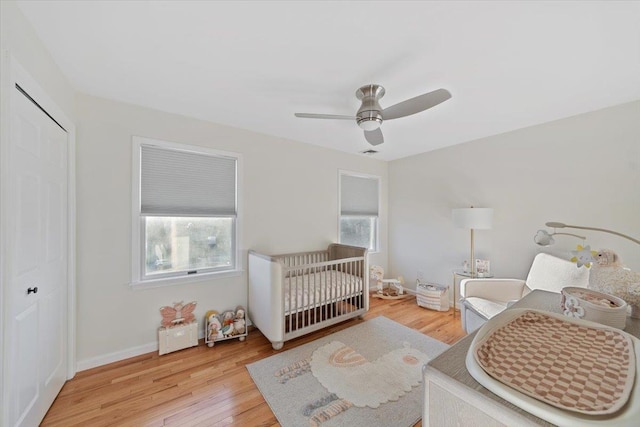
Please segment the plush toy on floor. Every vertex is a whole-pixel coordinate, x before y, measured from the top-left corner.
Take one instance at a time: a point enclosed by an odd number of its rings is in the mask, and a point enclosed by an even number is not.
[[[245,311],[242,306],[238,306],[236,309],[234,321],[233,326],[234,324],[234,329],[237,334],[244,334],[246,329]],[[240,338],[241,342],[244,338]]]
[[[234,322],[235,313],[231,310],[229,310],[222,313],[222,332],[225,337],[227,337],[235,335]]]
[[[602,249],[594,256],[595,260],[590,271],[589,284],[589,288],[619,297],[628,303],[631,308],[631,316],[635,318],[640,318],[640,272],[634,272],[624,266],[618,256],[614,251],[607,249]]]
[[[404,290],[404,279],[401,275],[396,279],[384,279],[384,269],[380,266],[374,265],[370,267],[370,280],[376,283],[377,292],[372,295],[374,297],[386,299],[397,299],[406,297],[407,295]]]
[[[219,313],[215,310],[211,310],[207,312],[206,316],[208,328],[207,335],[208,333],[208,341],[212,341],[208,345],[212,348],[214,339],[219,339],[224,337],[222,331],[222,324]]]

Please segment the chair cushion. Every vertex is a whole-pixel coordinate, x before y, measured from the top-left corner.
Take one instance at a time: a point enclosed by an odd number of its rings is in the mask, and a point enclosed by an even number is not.
[[[474,311],[487,319],[491,318],[498,314],[507,308],[507,303],[503,303],[489,300],[477,297],[469,297],[464,299],[464,303],[466,307]]]

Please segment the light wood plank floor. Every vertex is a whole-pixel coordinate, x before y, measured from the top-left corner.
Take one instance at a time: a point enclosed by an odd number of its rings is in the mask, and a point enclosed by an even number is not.
[[[65,385],[44,419],[42,426],[209,426],[228,425],[251,426],[278,426],[278,422],[250,377],[244,365],[277,353],[268,341],[257,329],[252,329],[245,341],[231,340],[217,343],[210,349],[201,341],[199,346],[161,356],[151,353],[81,372]],[[399,300],[385,300],[371,298],[370,310],[364,320],[382,315],[451,345],[466,334],[461,327],[459,311],[453,319],[453,311],[439,312],[417,307],[415,296]],[[363,321],[354,319],[286,343],[283,350],[290,349]]]

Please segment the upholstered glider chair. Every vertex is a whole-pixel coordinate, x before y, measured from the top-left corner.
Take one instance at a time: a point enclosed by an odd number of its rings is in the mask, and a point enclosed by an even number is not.
[[[589,279],[589,269],[584,267],[578,268],[575,263],[544,253],[539,253],[534,259],[526,280],[516,279],[482,278],[462,280],[460,284],[461,306],[461,316],[463,329],[468,333],[482,326],[486,321],[499,313],[534,289],[539,289],[559,293],[564,286],[587,287]],[[560,304],[560,297],[557,303]]]

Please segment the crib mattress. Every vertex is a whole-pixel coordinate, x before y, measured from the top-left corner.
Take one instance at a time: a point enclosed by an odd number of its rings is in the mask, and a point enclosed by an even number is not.
[[[364,285],[363,278],[352,274],[334,270],[328,270],[319,272],[288,277],[284,278],[284,308],[286,313],[295,312],[312,308],[328,303],[343,300],[346,298],[362,294]]]

